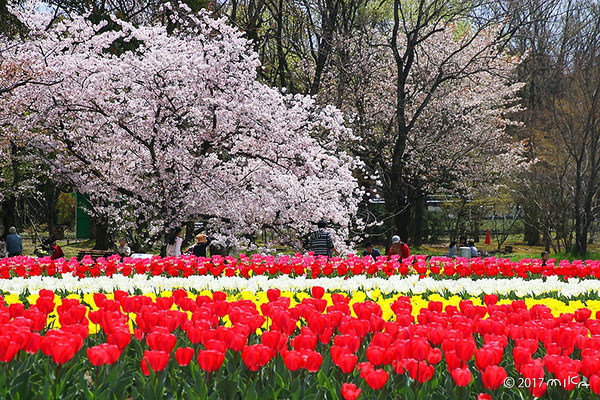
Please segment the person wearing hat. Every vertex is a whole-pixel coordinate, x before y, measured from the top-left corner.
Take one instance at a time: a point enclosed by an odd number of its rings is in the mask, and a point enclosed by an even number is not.
[[[15,227],[10,227],[9,231],[9,235],[7,235],[6,240],[6,250],[8,254],[8,257],[13,257],[22,255],[23,250],[23,246],[22,237],[18,235]]]
[[[402,260],[410,256],[410,250],[407,244],[401,241],[400,237],[397,235],[392,236],[392,245],[388,252],[388,256],[395,255],[400,255],[400,259]]]
[[[369,255],[374,259],[372,260],[377,261],[377,257],[381,257],[381,253],[378,250],[373,247],[373,243],[369,241],[365,245],[366,249],[363,252],[363,257]]]
[[[212,238],[208,237],[203,234],[198,234],[196,237],[196,244],[190,248],[186,252],[187,254],[191,253],[197,257],[207,257],[207,249],[211,242],[212,242]]]

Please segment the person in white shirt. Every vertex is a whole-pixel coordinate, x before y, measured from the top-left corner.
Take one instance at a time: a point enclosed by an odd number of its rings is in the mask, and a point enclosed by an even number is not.
[[[475,248],[475,243],[474,241],[470,241],[469,244],[469,246],[471,250],[471,258],[478,257],[478,251],[476,247]]]
[[[179,227],[177,227],[172,229],[169,233],[167,237],[167,246],[166,253],[167,257],[177,257],[181,256],[181,247],[183,242],[182,235],[182,229]]]
[[[120,238],[119,240],[119,244],[117,248],[117,252],[122,258],[131,256],[131,250],[129,246],[127,246],[127,242],[125,238]]]

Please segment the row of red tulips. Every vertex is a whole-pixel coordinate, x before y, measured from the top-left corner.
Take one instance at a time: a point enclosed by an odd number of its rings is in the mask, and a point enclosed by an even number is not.
[[[122,260],[117,255],[107,258],[101,258],[95,261],[88,257],[79,262],[74,258],[70,260],[50,260],[49,257],[43,258],[19,257],[0,259],[0,278],[9,279],[13,277],[50,276],[73,275],[81,278],[86,277],[111,276],[116,273],[128,276],[139,274],[154,276],[183,277],[198,275],[250,277],[256,275],[277,276],[281,275],[323,277],[365,275],[374,276],[412,275],[442,277],[523,277],[558,276],[567,278],[600,278],[600,261],[578,260],[571,262],[565,260],[558,262],[552,261],[543,266],[541,260],[531,259],[523,259],[517,262],[499,258],[472,259],[439,257],[430,257],[419,255],[400,260],[398,256],[380,257],[376,262],[369,256],[361,258],[353,255],[343,258],[315,257],[311,255],[302,255],[274,257],[255,254],[250,257],[241,254],[240,258],[215,256],[211,258],[197,258],[189,255],[179,258],[161,258],[157,256],[151,259],[126,258]]]
[[[268,292],[269,301],[258,305],[248,300],[228,301],[224,292],[193,298],[186,291],[178,290],[168,297],[131,296],[124,292],[116,292],[113,300],[100,293],[93,296],[95,304],[86,306],[76,299],[63,299],[55,309],[55,293],[43,289],[35,304],[0,304],[0,360],[7,365],[0,379],[0,395],[4,398],[29,398],[37,396],[48,398],[122,398],[133,397],[160,398],[165,394],[177,398],[241,397],[337,398],[355,399],[364,392],[364,398],[402,396],[413,398],[461,398],[494,396],[501,398],[550,395],[565,398],[600,392],[600,321],[592,318],[591,311],[585,308],[555,317],[546,306],[537,305],[528,309],[522,300],[498,306],[496,295],[485,296],[485,306],[478,306],[466,299],[457,307],[432,301],[414,317],[410,299],[401,297],[392,304],[393,320],[384,321],[380,305],[372,301],[350,304],[347,295],[332,294],[333,304],[328,305],[322,288],[314,287],[311,297],[294,306],[274,288]],[[61,328],[45,330],[47,319],[54,309]],[[507,378],[513,378],[522,387],[506,387]],[[90,336],[90,329],[98,326],[100,332]]]

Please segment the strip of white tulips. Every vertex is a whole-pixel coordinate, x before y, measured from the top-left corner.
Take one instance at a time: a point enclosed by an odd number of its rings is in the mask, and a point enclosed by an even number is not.
[[[584,280],[572,279],[567,282],[562,281],[555,277],[541,279],[525,280],[520,278],[502,279],[489,278],[473,280],[469,278],[438,280],[430,278],[420,279],[416,276],[393,276],[386,279],[357,276],[346,279],[337,277],[312,279],[304,277],[293,277],[283,276],[276,278],[268,278],[264,276],[256,276],[248,278],[234,277],[193,276],[186,278],[149,277],[144,275],[125,276],[116,274],[111,277],[91,277],[79,278],[65,275],[61,278],[39,276],[26,278],[17,277],[0,281],[0,292],[17,294],[36,293],[41,289],[79,293],[111,292],[121,290],[132,293],[137,289],[145,293],[156,293],[178,289],[202,291],[203,290],[249,291],[255,293],[273,288],[293,292],[309,291],[313,286],[321,286],[327,290],[349,292],[379,290],[384,294],[400,294],[415,295],[433,292],[474,296],[479,296],[483,294],[514,295],[519,297],[548,295],[569,298],[575,298],[585,295],[597,295],[600,291],[600,280]]]

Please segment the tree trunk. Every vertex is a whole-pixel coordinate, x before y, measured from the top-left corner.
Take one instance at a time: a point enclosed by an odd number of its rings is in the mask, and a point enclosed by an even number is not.
[[[95,236],[96,240],[94,250],[108,250],[110,246],[109,240],[108,225],[107,221],[102,218],[94,218],[96,223],[95,224],[96,229]]]
[[[583,187],[583,179],[581,169],[581,161],[577,159],[576,166],[576,183],[574,200],[575,212],[575,253],[581,255],[585,254],[587,247],[587,229],[585,229],[585,214],[581,206],[581,202]]]
[[[326,64],[331,52],[336,20],[338,11],[338,4],[337,0],[325,0],[325,8],[322,13],[321,23],[322,29],[322,34],[317,53],[317,59],[315,63],[315,75],[310,90],[310,95],[315,95],[319,92],[322,77]]]
[[[423,230],[425,211],[427,206],[426,203],[426,196],[423,192],[418,192],[415,197],[412,209],[413,213],[412,214],[411,229],[410,236],[412,237],[412,241],[413,245],[418,246],[422,245],[423,239]]]
[[[527,223],[525,224],[524,233],[524,241],[530,246],[536,246],[540,245],[541,241],[541,235],[539,229],[532,225],[532,224]]]
[[[9,228],[17,225],[16,201],[13,196],[9,196],[3,200],[2,205],[2,213],[3,233],[8,235]]]
[[[195,238],[195,222],[191,221],[184,224],[185,226],[185,235],[184,239],[183,244],[186,247],[194,243],[195,243],[194,236]]]
[[[58,190],[56,190],[56,186],[51,182],[48,182],[45,186],[44,196],[45,198],[45,210],[48,232],[50,237],[54,236],[56,232],[56,209],[58,198]]]

